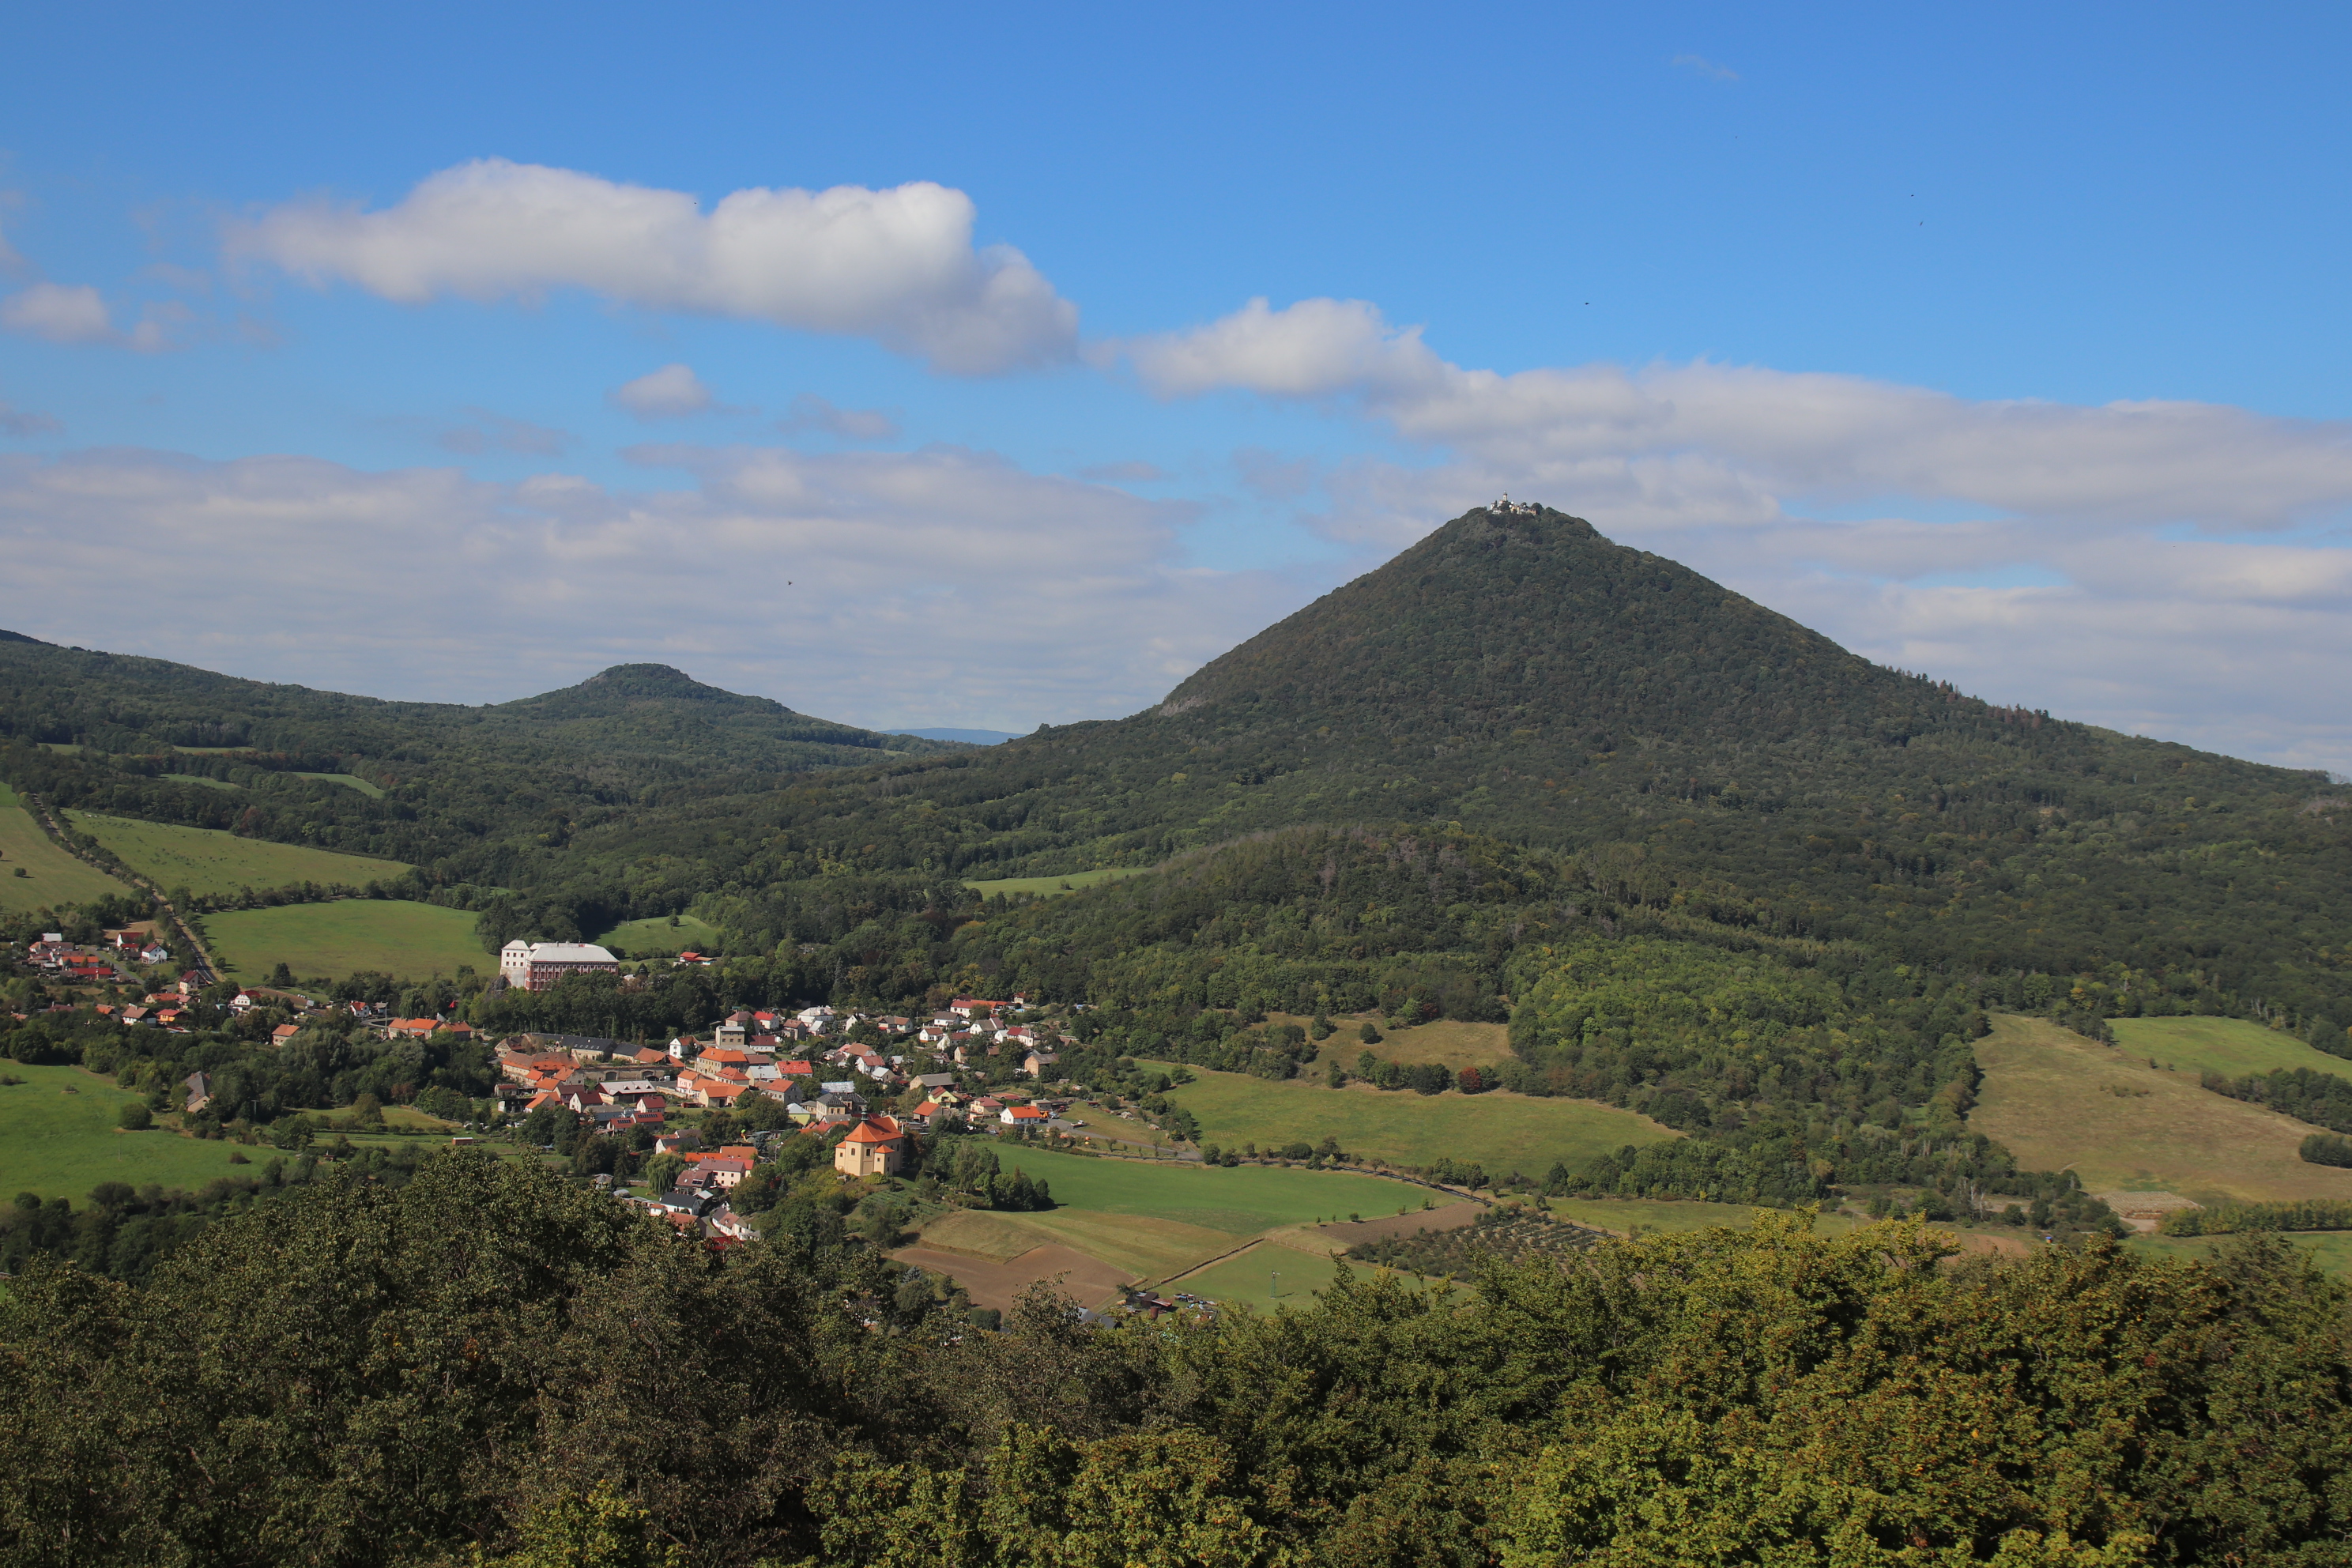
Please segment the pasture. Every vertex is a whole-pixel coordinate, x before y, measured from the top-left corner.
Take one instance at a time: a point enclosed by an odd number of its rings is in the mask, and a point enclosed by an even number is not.
[[[267,889],[307,882],[357,885],[401,875],[408,869],[405,864],[238,837],[225,831],[153,823],[93,813],[68,812],[72,827],[92,836],[125,864],[167,891],[184,887],[197,894],[234,894],[244,889]]]
[[[205,775],[176,773],[167,773],[161,775],[163,779],[228,792],[241,791],[244,786],[230,781],[216,779]]]
[[[2227,1200],[2352,1199],[2352,1171],[2306,1164],[2298,1158],[2299,1142],[2314,1129],[2291,1118],[2200,1089],[2193,1074],[2148,1068],[2146,1053],[2101,1045],[2041,1019],[1995,1014],[1993,1032],[1976,1046],[1984,1077],[1969,1126],[2008,1146],[2026,1169],[2073,1170],[2090,1191],[2168,1191],[2206,1205]]]
[[[303,778],[329,782],[350,787],[373,799],[382,799],[384,793],[382,786],[369,780],[341,773],[300,772],[293,775]]]
[[[1588,1101],[1528,1097],[1497,1091],[1473,1096],[1383,1091],[1358,1083],[1335,1091],[1310,1076],[1281,1082],[1195,1068],[1196,1082],[1171,1089],[1168,1096],[1199,1119],[1202,1139],[1230,1148],[1254,1142],[1262,1148],[1333,1138],[1350,1154],[1423,1167],[1442,1157],[1477,1163],[1494,1176],[1516,1171],[1539,1179],[1556,1160],[1575,1168],[1596,1154],[1677,1136],[1671,1131],[1635,1113]]]
[[[2280,1237],[2303,1253],[2325,1273],[2339,1277],[2352,1275],[2352,1233],[2343,1232],[2285,1233]],[[2126,1246],[2146,1255],[2175,1259],[2209,1260],[2214,1249],[2233,1238],[2228,1237],[2176,1237],[2141,1234],[2128,1238]]]
[[[1057,875],[976,880],[967,879],[962,885],[981,891],[983,896],[1019,893],[1050,895],[1074,891],[1107,881],[1142,874],[1144,868],[1114,868]]]
[[[205,934],[232,977],[257,981],[282,960],[297,976],[336,979],[364,969],[409,979],[453,973],[462,964],[487,973],[494,963],[475,935],[476,914],[414,901],[382,900],[346,900],[211,914],[204,920]]]
[[[46,835],[5,783],[0,783],[0,912],[15,913],[92,900],[110,895],[130,895],[133,890],[61,849]]]
[[[1753,1205],[1671,1200],[1555,1198],[1545,1200],[1550,1212],[1571,1222],[1623,1235],[1641,1233],[1685,1233],[1720,1227],[1745,1230],[1751,1226],[1759,1210]],[[1825,1213],[1816,1216],[1813,1228],[1817,1234],[1832,1237],[1847,1234],[1860,1223],[1849,1215]]]
[[[2144,1060],[2149,1058],[2194,1080],[2206,1070],[2234,1079],[2285,1068],[2307,1068],[2352,1079],[2352,1062],[2326,1054],[2287,1034],[2248,1020],[2213,1017],[2116,1018],[2110,1024],[2123,1050]]]
[[[679,914],[674,925],[669,917],[652,917],[624,922],[589,939],[593,943],[633,957],[651,953],[674,954],[691,948],[707,952],[714,950],[719,936],[719,930],[691,914]]]
[[[46,1197],[64,1196],[80,1204],[93,1186],[108,1181],[195,1189],[221,1175],[255,1175],[272,1150],[242,1149],[232,1142],[189,1139],[161,1127],[136,1133],[121,1131],[115,1123],[123,1104],[144,1098],[116,1088],[112,1081],[75,1067],[30,1066],[0,1059],[0,1074],[25,1081],[0,1087],[0,1195],[28,1192]],[[244,1152],[250,1164],[231,1164],[231,1152]]]
[[[1049,1183],[1057,1208],[1037,1213],[955,1211],[922,1226],[924,1247],[1004,1264],[1040,1246],[1056,1245],[1099,1260],[1130,1277],[1158,1280],[1196,1268],[1265,1235],[1350,1214],[1383,1215],[1423,1196],[1417,1189],[1359,1173],[1251,1166],[1227,1169],[1186,1163],[1097,1159],[1006,1143],[996,1149],[1005,1171],[1017,1167]]]

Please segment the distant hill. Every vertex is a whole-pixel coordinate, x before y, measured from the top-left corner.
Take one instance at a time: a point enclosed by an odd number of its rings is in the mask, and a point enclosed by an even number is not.
[[[993,745],[1019,738],[1017,733],[980,729],[934,728],[894,731],[889,733],[908,735],[929,740],[958,742],[974,745]]]
[[[67,648],[12,636],[0,638],[0,772],[61,804],[441,867],[443,875],[504,884],[532,878],[529,860],[564,847],[583,816],[643,807],[682,788],[740,794],[783,775],[965,749],[811,718],[769,700],[725,692],[663,665],[619,665],[569,688],[493,706],[403,702],[248,680],[163,660]],[[381,787],[381,799],[302,773],[352,773]]]

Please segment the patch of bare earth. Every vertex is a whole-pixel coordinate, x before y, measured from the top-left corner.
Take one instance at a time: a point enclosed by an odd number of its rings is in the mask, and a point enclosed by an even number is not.
[[[1051,1281],[1083,1306],[1096,1306],[1137,1279],[1087,1255],[1066,1247],[1045,1244],[1003,1262],[917,1246],[898,1249],[887,1255],[895,1261],[951,1278],[961,1285],[976,1306],[1009,1310],[1022,1290],[1039,1281]]]

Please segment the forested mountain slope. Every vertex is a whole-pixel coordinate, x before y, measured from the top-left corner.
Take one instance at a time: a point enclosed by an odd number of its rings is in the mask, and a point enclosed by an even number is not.
[[[56,803],[436,865],[449,878],[501,883],[530,872],[532,850],[561,847],[579,812],[643,805],[682,791],[733,795],[769,787],[775,775],[962,750],[953,744],[887,735],[803,715],[772,700],[723,691],[661,665],[619,665],[572,688],[488,707],[394,701],[242,679],[166,661],[60,647],[14,636],[0,641],[0,770]],[[366,789],[306,774],[350,775]]]
[[[1248,832],[1301,823],[1440,821],[1530,846],[1612,847],[1610,864],[1643,898],[1703,908],[1708,918],[1780,936],[1864,942],[1900,955],[2000,972],[2014,968],[2227,991],[2270,1007],[2344,1012],[2352,979],[2352,807],[2317,774],[2252,763],[1989,704],[1924,679],[1883,668],[1669,561],[1612,544],[1580,519],[1478,510],[1207,666],[1151,710],[1120,721],[1052,728],[990,750],[811,780],[763,798],[583,823],[574,847],[594,862],[699,861],[722,890],[848,871],[978,877],[1144,864]]]

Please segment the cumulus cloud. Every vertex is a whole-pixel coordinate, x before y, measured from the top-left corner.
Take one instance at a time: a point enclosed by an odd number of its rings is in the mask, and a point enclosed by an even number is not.
[[[623,492],[561,473],[497,484],[442,468],[372,472],[297,457],[216,462],[121,449],[42,459],[0,457],[0,626],[93,646],[161,655],[246,675],[390,696],[499,700],[568,683],[614,662],[656,659],[715,682],[837,719],[1020,728],[1133,710],[1156,700],[1193,668],[1310,597],[1315,587],[1266,574],[1202,571],[1179,564],[1179,510],[1113,489],[1031,472],[989,454],[943,447],[906,454],[663,445],[633,453],[651,475],[684,476]],[[403,607],[397,617],[352,616],[347,607],[354,592]]]
[[[875,442],[893,440],[902,432],[898,420],[882,410],[840,408],[816,394],[802,394],[794,398],[789,416],[777,423],[777,430],[787,435],[815,431],[850,441]]]
[[[1714,521],[1722,491],[1753,486],[1751,511],[1765,520],[1764,495],[1834,500],[1889,494],[1960,500],[2023,515],[2195,524],[2210,528],[2274,528],[2352,503],[2352,422],[2282,419],[2216,405],[2147,401],[2084,407],[2020,400],[1972,402],[1933,391],[1843,375],[1698,363],[1631,371],[1607,363],[1501,374],[1446,363],[1411,329],[1392,328],[1366,302],[1309,300],[1276,311],[1257,299],[1232,316],[1193,330],[1130,342],[1126,352],[1148,387],[1168,397],[1235,387],[1277,397],[1352,403],[1404,436],[1539,481],[1662,495],[1694,489],[1705,495],[1697,514]]]
[[[1069,360],[1076,344],[1076,311],[1017,249],[972,245],[976,206],[965,193],[923,181],[887,188],[743,189],[723,197],[708,212],[688,193],[619,184],[574,171],[485,159],[431,174],[394,206],[374,210],[320,201],[287,203],[232,226],[225,237],[231,256],[265,261],[313,283],[345,280],[388,300],[415,304],[453,296],[480,300],[530,298],[570,288],[641,308],[762,321],[793,329],[870,338],[953,374],[986,374]]]
[[[672,363],[616,387],[607,395],[610,403],[645,420],[682,416],[707,411],[714,407],[714,396],[691,368],[683,363]]]
[[[127,332],[117,331],[110,310],[99,290],[91,286],[38,282],[0,301],[0,328],[62,344],[117,346],[148,353],[171,348],[163,321],[185,319],[184,312],[158,306]]]

